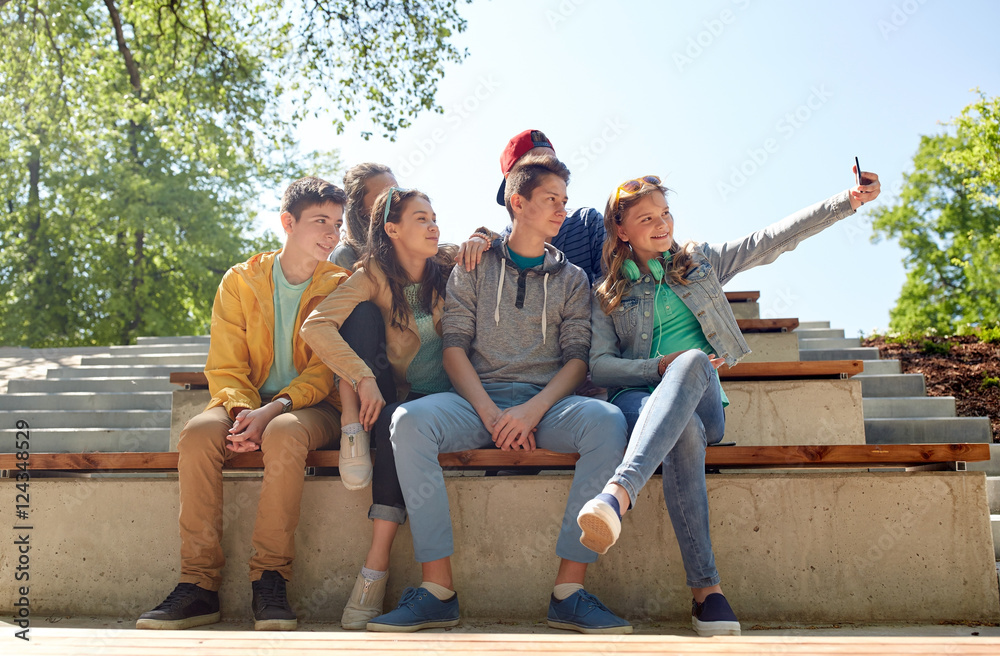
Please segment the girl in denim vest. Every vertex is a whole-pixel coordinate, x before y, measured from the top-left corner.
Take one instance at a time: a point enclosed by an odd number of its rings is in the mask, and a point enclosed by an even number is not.
[[[865,172],[859,185],[807,208],[742,239],[721,244],[678,244],[674,239],[674,221],[666,197],[667,188],[653,175],[621,183],[610,197],[605,212],[606,235],[601,262],[606,275],[596,287],[592,316],[591,372],[594,384],[609,387],[609,400],[624,412],[631,434],[626,456],[600,495],[585,504],[578,517],[584,546],[603,554],[615,543],[621,531],[621,515],[635,504],[637,495],[661,463],[664,496],[679,545],[689,585],[693,593],[692,622],[698,635],[740,635],[740,624],[722,592],[710,539],[709,510],[704,468],[706,446],[721,441],[725,428],[724,408],[728,403],[716,371],[723,364],[734,365],[750,352],[721,287],[739,272],[773,261],[783,252],[793,249],[804,239],[853,214],[861,204],[875,199],[881,191],[877,174]]]

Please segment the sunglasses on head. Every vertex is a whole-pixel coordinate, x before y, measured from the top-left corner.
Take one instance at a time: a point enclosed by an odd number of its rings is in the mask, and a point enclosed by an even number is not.
[[[650,185],[659,186],[661,183],[661,179],[653,175],[647,175],[640,178],[628,180],[617,187],[615,201],[616,206],[623,191],[628,194],[633,194],[639,191],[643,186]]]

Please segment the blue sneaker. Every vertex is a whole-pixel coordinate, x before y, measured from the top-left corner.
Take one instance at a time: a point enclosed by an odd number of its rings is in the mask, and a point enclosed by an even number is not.
[[[439,600],[426,589],[407,587],[404,592],[396,609],[368,621],[366,630],[378,632],[414,632],[422,629],[451,627],[459,624],[459,607],[457,593],[450,599],[446,601]]]
[[[633,628],[628,622],[612,613],[598,598],[584,590],[579,590],[560,602],[552,595],[547,618],[548,627],[572,630],[588,634],[631,634]]]
[[[719,636],[724,635],[741,636],[741,628],[737,618],[725,597],[719,593],[712,593],[707,596],[704,602],[700,604],[693,600],[692,605],[692,624],[698,636]]]

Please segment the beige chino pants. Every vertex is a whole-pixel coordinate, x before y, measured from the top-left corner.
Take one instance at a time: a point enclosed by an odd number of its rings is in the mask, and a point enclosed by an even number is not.
[[[252,538],[253,552],[250,559],[250,581],[259,580],[265,570],[276,570],[285,580],[290,580],[294,555],[294,535],[299,519],[301,497],[304,485],[304,469],[307,452],[340,440],[340,415],[332,405],[323,403],[280,415],[270,422],[263,433],[261,447],[264,465],[263,479]],[[180,489],[181,582],[193,583],[205,589],[217,591],[222,583],[221,571],[226,561],[221,546],[223,524],[223,463],[235,454],[226,448],[226,437],[233,423],[223,407],[214,407],[191,419],[182,430],[178,446],[179,456],[178,466]]]

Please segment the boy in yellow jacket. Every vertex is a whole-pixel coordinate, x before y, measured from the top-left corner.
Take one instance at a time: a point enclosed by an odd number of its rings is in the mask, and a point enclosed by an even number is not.
[[[287,600],[286,582],[290,579],[307,452],[340,438],[340,401],[332,373],[299,336],[300,326],[311,311],[350,275],[327,259],[338,242],[346,198],[343,190],[319,178],[308,177],[292,182],[283,195],[280,219],[287,239],[281,251],[258,254],[229,270],[222,278],[213,306],[210,349],[205,370],[212,398],[205,411],[185,424],[179,443],[181,566],[180,583],[160,605],[138,618],[137,629],[182,629],[220,621],[218,590],[225,558],[221,546],[223,519],[223,462],[233,454],[258,450],[263,452],[264,472],[252,542],[250,569],[255,630],[293,630],[298,622]]]

